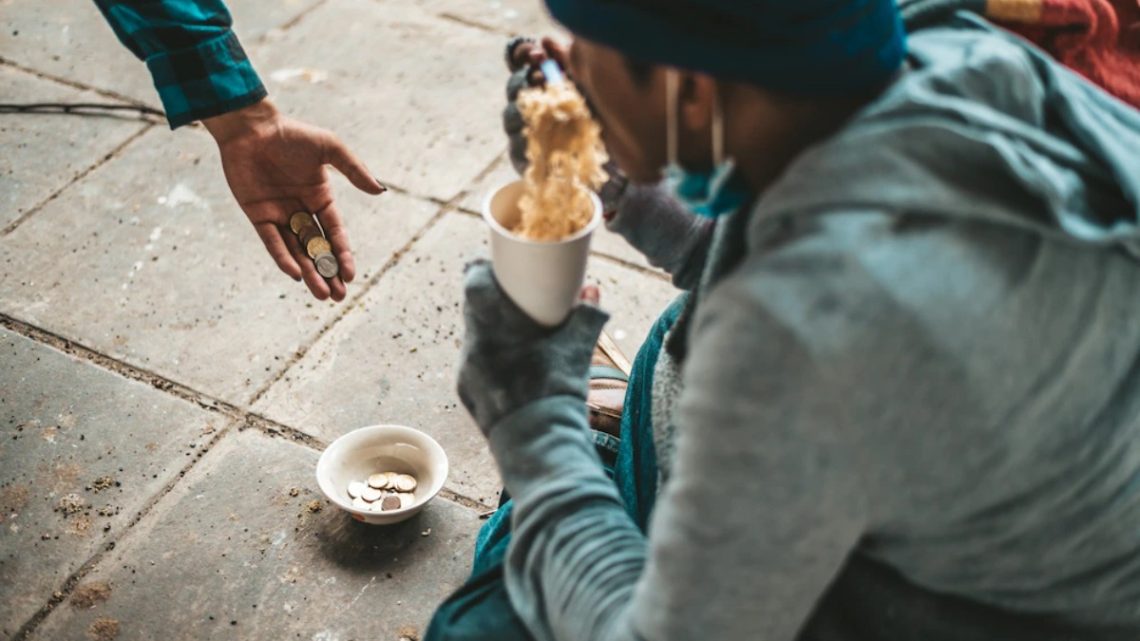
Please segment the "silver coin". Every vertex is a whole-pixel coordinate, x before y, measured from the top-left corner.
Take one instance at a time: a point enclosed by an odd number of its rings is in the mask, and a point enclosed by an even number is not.
[[[377,489],[386,489],[388,486],[388,478],[386,473],[377,473],[369,476],[367,482],[368,485]]]
[[[412,492],[417,487],[417,480],[413,476],[406,474],[399,474],[395,480],[395,487],[400,492]]]
[[[361,510],[367,511],[371,508],[371,504],[360,497],[355,497],[352,502],[352,507],[356,509]]]
[[[350,498],[356,498],[360,496],[366,487],[365,483],[358,481],[354,481],[349,483],[347,490],[347,492]]]
[[[393,494],[389,494],[380,502],[381,504],[382,511],[389,511],[399,509],[404,506],[398,495]]]
[[[400,500],[400,508],[406,508],[411,507],[415,502],[415,498],[413,494],[405,492],[401,492],[396,495]]]
[[[319,255],[315,258],[315,262],[318,273],[325,278],[333,278],[339,273],[339,266],[334,256],[330,253],[324,253]]]
[[[372,502],[379,500],[383,496],[383,492],[381,490],[371,487],[366,487],[362,492],[361,496],[365,501]]]

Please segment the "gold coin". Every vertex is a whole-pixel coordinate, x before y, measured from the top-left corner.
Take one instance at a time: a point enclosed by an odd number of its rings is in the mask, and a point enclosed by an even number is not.
[[[304,249],[307,245],[310,242],[314,239],[323,237],[320,230],[315,226],[304,226],[298,236],[301,246]]]
[[[304,211],[299,211],[291,215],[289,222],[290,227],[294,234],[300,234],[304,226],[313,224],[313,219],[312,215]]]
[[[309,239],[323,235],[320,230],[315,224],[305,223],[300,228],[296,235],[301,239],[302,245]]]
[[[320,236],[316,236],[306,241],[306,250],[311,259],[315,259],[319,255],[331,252],[331,246],[328,241],[328,240]]]

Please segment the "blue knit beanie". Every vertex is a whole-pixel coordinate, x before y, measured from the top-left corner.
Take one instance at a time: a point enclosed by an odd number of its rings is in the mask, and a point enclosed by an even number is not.
[[[906,52],[905,33],[895,0],[545,0],[554,18],[579,36],[615,48],[634,60],[680,67],[727,79],[748,82],[770,90],[810,96],[840,95],[871,90],[886,83],[898,69]]]

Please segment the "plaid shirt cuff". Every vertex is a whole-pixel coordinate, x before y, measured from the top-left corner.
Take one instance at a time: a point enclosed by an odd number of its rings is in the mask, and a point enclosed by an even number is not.
[[[267,92],[236,36],[231,30],[222,35],[191,48],[153,55],[147,58],[147,63],[172,129],[202,119],[223,114],[256,103],[267,96]]]

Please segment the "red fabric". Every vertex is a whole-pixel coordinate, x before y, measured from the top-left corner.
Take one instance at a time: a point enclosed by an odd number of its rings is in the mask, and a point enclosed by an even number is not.
[[[1059,61],[1132,106],[1140,108],[1140,0],[1043,0],[1041,19],[1033,24],[1004,22],[1004,26],[1027,38],[1047,51]]]

